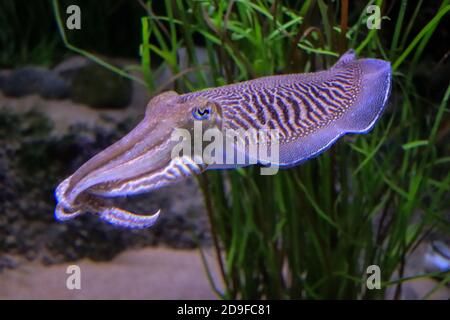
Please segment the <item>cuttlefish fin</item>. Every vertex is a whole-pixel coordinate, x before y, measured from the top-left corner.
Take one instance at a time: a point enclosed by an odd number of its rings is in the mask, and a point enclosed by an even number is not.
[[[280,166],[284,167],[288,167],[296,165],[316,156],[330,147],[337,139],[346,134],[351,133],[366,133],[370,131],[384,110],[391,88],[391,67],[389,62],[376,59],[361,59],[354,61],[354,53],[348,53],[337,62],[333,69],[346,68],[348,64],[357,64],[361,72],[361,78],[359,87],[353,103],[338,117],[325,126],[316,130],[309,134],[294,141],[280,144]]]
[[[349,63],[356,60],[356,54],[354,50],[352,49],[350,49],[341,56],[331,69],[331,70],[343,67]]]

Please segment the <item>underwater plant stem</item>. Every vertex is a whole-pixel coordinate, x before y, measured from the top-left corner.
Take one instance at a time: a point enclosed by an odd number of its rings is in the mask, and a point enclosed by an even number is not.
[[[412,51],[414,49],[421,39],[434,30],[437,25],[440,21],[443,16],[447,14],[450,10],[450,4],[440,10],[434,17],[419,33],[413,40],[410,44],[403,52],[400,56],[395,62],[392,66],[393,72],[402,64],[405,59]]]
[[[347,44],[346,37],[348,25],[348,0],[342,0],[341,13],[341,27],[340,42],[339,49],[341,54],[345,52],[346,50]]]
[[[205,200],[206,209],[210,223],[213,242],[217,257],[222,278],[225,283],[225,287],[227,288],[229,287],[223,262],[217,233],[215,227],[211,197],[209,195],[209,180],[206,174],[198,177]]]

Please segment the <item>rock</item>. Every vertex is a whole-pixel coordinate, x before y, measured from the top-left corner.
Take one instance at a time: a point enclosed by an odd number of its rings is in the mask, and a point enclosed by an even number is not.
[[[80,69],[74,74],[71,85],[72,99],[77,102],[86,104],[96,108],[121,108],[125,107],[130,103],[132,92],[131,81],[96,64],[91,64]]]
[[[63,78],[70,82],[73,77],[80,69],[84,68],[89,65],[93,64],[93,62],[87,58],[86,58],[82,56],[72,56],[56,65],[53,69],[53,71]]]
[[[2,83],[3,81],[2,89],[6,96],[21,97],[33,94],[38,94],[44,98],[57,99],[65,98],[69,96],[69,87],[68,83],[52,71],[39,67],[25,67],[13,71],[7,78],[3,78]]]
[[[5,269],[14,269],[19,265],[17,261],[13,258],[7,255],[3,255],[1,256],[0,257],[0,272]]]
[[[85,57],[76,55],[68,58],[56,65],[53,69],[57,74],[71,84],[74,78],[80,70],[96,64],[92,61]],[[131,81],[131,92],[130,105],[142,107],[144,109],[151,97],[145,85],[135,81]],[[139,61],[118,58],[104,57],[100,56],[101,59],[106,61],[111,64],[119,67],[123,69],[130,65],[139,66]],[[142,73],[138,70],[130,70],[130,74],[135,77],[138,78],[142,77]],[[163,83],[164,81],[160,79],[157,79],[157,83]]]
[[[6,84],[7,78],[9,77],[10,73],[9,71],[5,70],[0,70],[0,89],[1,91]]]

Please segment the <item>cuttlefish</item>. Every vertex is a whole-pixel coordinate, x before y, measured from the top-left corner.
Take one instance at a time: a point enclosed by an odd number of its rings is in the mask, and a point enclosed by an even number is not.
[[[238,167],[228,164],[224,167],[203,163],[190,155],[170,156],[175,143],[170,137],[175,129],[182,128],[192,131],[195,122],[201,121],[204,128],[213,128],[220,131],[228,129],[279,130],[279,156],[277,165],[282,168],[295,166],[321,153],[328,148],[339,138],[348,133],[366,133],[371,130],[385,108],[391,85],[391,67],[389,62],[376,59],[357,59],[352,49],[346,53],[328,70],[311,73],[268,76],[252,80],[180,95],[173,91],[165,92],[151,99],[146,108],[144,119],[127,135],[89,160],[57,187],[55,217],[63,222],[86,212],[96,214],[102,219],[116,225],[133,228],[145,228],[154,224],[160,214],[160,210],[153,214],[135,214],[111,204],[108,198],[119,197],[147,192],[171,185],[190,176],[197,175],[209,169]]]

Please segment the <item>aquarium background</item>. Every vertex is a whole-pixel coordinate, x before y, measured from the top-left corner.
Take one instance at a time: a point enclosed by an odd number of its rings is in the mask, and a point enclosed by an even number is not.
[[[241,0],[87,1],[1,1],[0,6],[0,299],[36,298],[87,299],[91,298],[186,299],[446,299],[450,297],[448,265],[450,260],[450,120],[448,108],[450,68],[450,1],[314,1]],[[54,220],[54,187],[83,163],[127,133],[142,117],[149,98],[170,88],[180,93],[276,74],[310,72],[329,68],[348,48],[354,48],[359,56],[390,60],[393,70],[393,89],[386,112],[369,135],[346,135],[324,154],[297,167],[279,172],[276,176],[261,176],[257,167],[225,171],[214,171],[158,191],[121,200],[124,206],[137,212],[151,212],[159,206],[163,212],[157,225],[145,230],[120,229],[87,214],[65,224]],[[69,30],[66,26],[69,5],[78,5],[81,11],[81,29]],[[378,5],[382,19],[380,29],[369,29],[367,6]],[[80,266],[82,289],[68,289],[69,265]],[[381,272],[381,289],[369,289],[367,285],[374,264]]]

